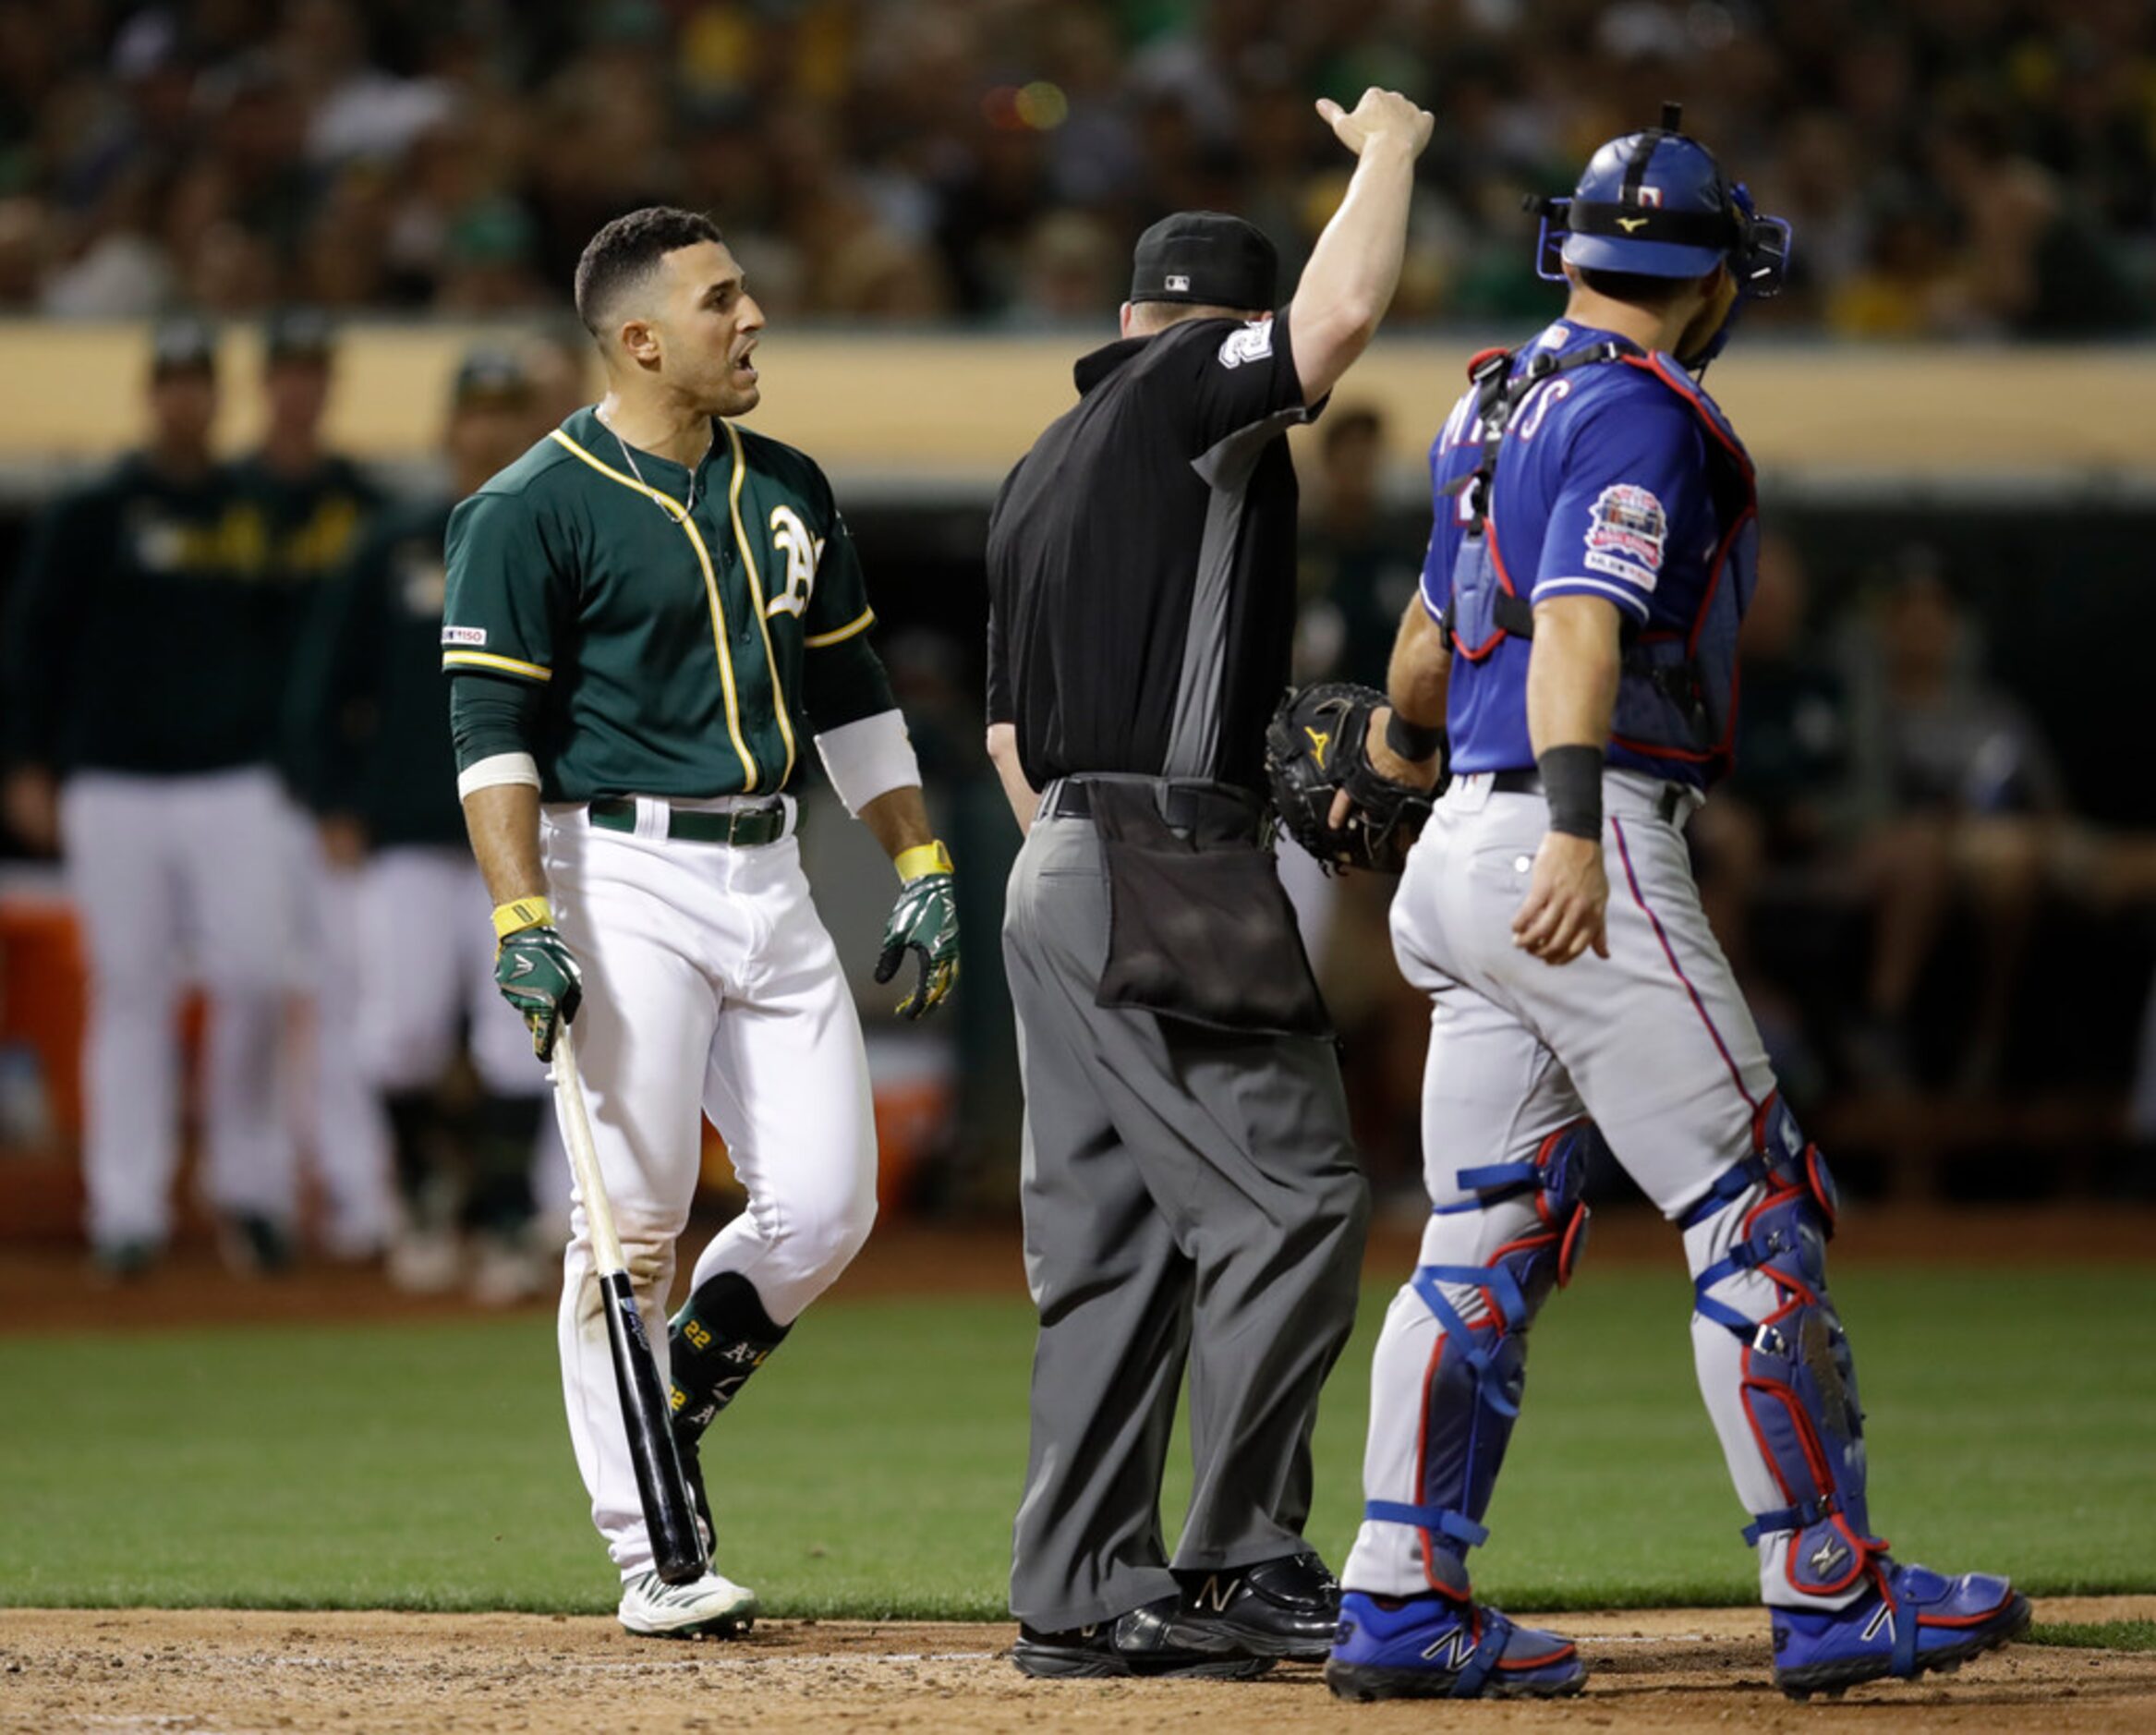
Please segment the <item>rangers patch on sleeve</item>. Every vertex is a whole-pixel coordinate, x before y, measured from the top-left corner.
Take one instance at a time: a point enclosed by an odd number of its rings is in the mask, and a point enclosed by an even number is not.
[[[446,646],[484,647],[488,640],[487,630],[481,627],[444,625],[442,634],[442,643]]]
[[[1245,363],[1266,359],[1272,355],[1272,320],[1268,318],[1249,322],[1229,335],[1219,349],[1217,358],[1224,368],[1232,370]]]
[[[1586,534],[1584,564],[1589,569],[1609,574],[1652,591],[1663,564],[1667,534],[1666,512],[1655,493],[1635,484],[1612,484],[1602,491],[1592,507]]]

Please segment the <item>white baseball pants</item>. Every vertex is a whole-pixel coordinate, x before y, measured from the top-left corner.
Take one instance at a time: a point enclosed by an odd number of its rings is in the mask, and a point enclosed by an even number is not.
[[[364,976],[357,925],[360,871],[333,865],[323,853],[315,819],[289,799],[284,805],[297,930],[289,962],[290,989],[312,1009],[310,1040],[289,1049],[297,1129],[321,1184],[327,1208],[325,1238],[333,1250],[363,1252],[384,1245],[395,1221],[388,1134],[383,1113],[355,1060],[361,994],[352,989]]]
[[[292,1222],[296,1203],[293,1146],[279,1108],[279,1032],[292,910],[284,798],[273,772],[255,767],[200,775],[146,776],[85,770],[66,781],[59,810],[67,877],[84,935],[91,987],[85,1061],[85,1170],[89,1231],[95,1244],[167,1240],[172,1227],[172,1187],[178,1162],[179,1070],[175,1016],[180,987],[191,977],[205,985],[211,1003],[203,1082],[203,1193],[213,1208]]]
[[[1408,978],[1433,997],[1423,1106],[1425,1180],[1434,1206],[1458,1205],[1473,1195],[1456,1178],[1465,1167],[1532,1159],[1543,1138],[1583,1114],[1591,1115],[1617,1158],[1665,1216],[1676,1218],[1751,1147],[1752,1113],[1775,1085],[1752,1017],[1702,909],[1680,829],[1657,814],[1658,783],[1621,771],[1605,777],[1608,960],[1590,953],[1555,968],[1514,947],[1511,929],[1548,817],[1542,796],[1493,793],[1487,775],[1456,778],[1411,854],[1391,912],[1396,953]],[[1370,1500],[1417,1501],[1425,1380],[1438,1347],[1439,1321],[1411,1286],[1391,1303],[1375,1353],[1364,1490]],[[1697,1377],[1746,1512],[1764,1512],[1784,1503],[1739,1400],[1741,1346],[1727,1329],[1694,1316]],[[1408,1524],[1364,1521],[1341,1580],[1350,1589],[1410,1595],[1432,1588],[1418,1531]],[[1423,1236],[1422,1265],[1484,1265],[1510,1232],[1499,1208],[1431,1216]],[[1728,1252],[1741,1212],[1725,1211],[1685,1233],[1686,1256],[1695,1275]],[[1756,1319],[1775,1305],[1769,1280],[1750,1271],[1717,1286],[1714,1294]],[[1762,1590],[1769,1600],[1792,1600],[1781,1570],[1788,1535],[1763,1537],[1758,1553]]]
[[[536,1096],[547,1090],[546,1069],[533,1055],[529,1030],[499,993],[492,971],[496,948],[485,884],[468,850],[456,845],[389,847],[370,856],[362,872],[356,900],[359,990],[356,1026],[357,1074],[375,1091],[393,1092],[426,1087],[439,1079],[457,1045],[460,1021],[467,1019],[472,1065],[488,1092],[503,1097]]]
[[[542,835],[548,881],[560,926],[583,971],[584,1002],[573,1027],[598,1155],[638,1304],[666,1380],[667,1300],[697,1182],[705,1116],[720,1130],[749,1204],[696,1258],[695,1283],[726,1270],[748,1279],[772,1321],[787,1325],[835,1279],[866,1241],[875,1214],[876,1144],[865,1044],[834,947],[814,907],[794,838],[743,848],[666,839],[666,804],[640,797],[635,835],[593,828],[581,806],[549,807]],[[651,1558],[623,1425],[581,1205],[574,1211],[559,1326],[569,1426],[597,1523],[624,1579],[648,1570]]]

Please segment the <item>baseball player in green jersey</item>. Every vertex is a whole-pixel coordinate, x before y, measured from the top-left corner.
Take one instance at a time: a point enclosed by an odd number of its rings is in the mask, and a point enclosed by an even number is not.
[[[312,1008],[311,1025],[297,1042],[288,1025],[284,1060],[305,1153],[320,1176],[326,1210],[321,1240],[333,1257],[360,1258],[381,1253],[394,1221],[386,1131],[378,1105],[349,1062],[355,1040],[352,998],[320,985],[352,980],[360,965],[353,935],[358,858],[338,853],[339,831],[319,830],[297,800],[286,806],[284,841],[297,942],[290,947],[290,989]],[[383,493],[360,465],[326,446],[322,429],[334,379],[334,333],[325,316],[309,309],[290,309],[275,313],[264,325],[260,383],[266,416],[260,446],[234,465],[248,559],[282,645],[277,667],[290,673],[309,613],[329,579],[350,556],[367,522],[383,506]],[[290,793],[299,795],[293,766],[283,766]]]
[[[519,454],[532,433],[531,387],[514,357],[484,349],[467,357],[455,377],[444,441],[454,491],[387,507],[369,522],[346,567],[319,590],[294,669],[289,760],[304,799],[318,816],[329,858],[359,863],[349,929],[355,968],[340,978],[355,1038],[336,1058],[388,1110],[404,1220],[390,1247],[389,1274],[401,1289],[445,1290],[468,1277],[473,1298],[490,1305],[522,1301],[554,1280],[534,1241],[532,1171],[547,1092],[519,1018],[496,999],[488,896],[465,841],[449,720],[441,691],[440,642],[445,591],[444,542],[452,507]],[[452,1122],[442,1108],[441,1076],[467,1019],[469,1054],[481,1088],[478,1100]]]
[[[256,576],[244,508],[230,468],[215,462],[210,438],[219,399],[214,334],[192,321],[168,323],[155,334],[148,389],[150,433],[144,447],[42,514],[11,602],[6,666],[10,820],[33,846],[60,845],[83,937],[91,992],[84,1057],[87,1225],[99,1266],[117,1277],[139,1271],[159,1255],[172,1231],[171,1193],[179,1158],[180,1070],[174,1014],[184,980],[200,979],[212,1004],[204,1060],[203,1191],[222,1219],[227,1255],[249,1269],[278,1264],[288,1249],[296,1199],[292,1147],[280,1113],[276,1057],[288,934],[282,793],[272,767],[283,646]]]
[[[709,1522],[697,1447],[703,1430],[866,1241],[875,1211],[875,1140],[863,1039],[832,943],[817,916],[798,859],[791,784],[811,738],[837,795],[891,855],[902,883],[878,968],[886,981],[913,952],[921,974],[902,1012],[915,1017],[944,997],[959,964],[951,858],[931,832],[903,721],[866,635],[873,620],[853,541],[821,470],[802,454],[736,425],[760,398],[754,353],[765,322],[719,231],[703,216],[658,207],[610,222],[587,245],[576,271],[577,310],[599,345],[609,388],[457,508],[450,522],[443,645],[466,827],[493,900],[501,989],[526,1016],[542,1058],[572,1017],[600,1163],[641,1309],[663,1309],[698,1175],[702,1115],[723,1134],[749,1204],[696,1257],[690,1297],[666,1338],[677,1442]],[[745,1628],[756,1598],[714,1571],[686,1586],[660,1583],[640,1509],[581,1208],[566,1262],[560,1338],[571,1433],[598,1524],[624,1582],[619,1619],[634,1632],[674,1636]]]

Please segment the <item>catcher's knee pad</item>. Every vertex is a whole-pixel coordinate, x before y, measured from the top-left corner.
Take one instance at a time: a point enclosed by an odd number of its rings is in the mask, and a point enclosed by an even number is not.
[[[1416,1502],[1369,1501],[1364,1515],[1372,1521],[1410,1524],[1423,1532],[1432,1580],[1453,1595],[1470,1595],[1465,1552],[1487,1538],[1482,1523],[1524,1393],[1526,1331],[1553,1290],[1568,1282],[1586,1239],[1589,1211],[1581,1197],[1589,1152],[1600,1140],[1591,1122],[1581,1119],[1548,1135],[1531,1159],[1461,1170],[1457,1178],[1477,1196],[1460,1205],[1438,1207],[1442,1215],[1529,1207],[1524,1231],[1507,1240],[1480,1265],[1427,1265],[1417,1268],[1411,1284],[1437,1321],[1441,1335],[1435,1360],[1425,1377]]]
[[[1792,1588],[1809,1595],[1832,1595],[1849,1588],[1888,1545],[1870,1534],[1866,1497],[1867,1468],[1860,1406],[1849,1345],[1826,1291],[1823,1249],[1835,1228],[1838,1201],[1824,1160],[1775,1092],[1762,1104],[1753,1121],[1753,1146],[1680,1220],[1686,1230],[1728,1216],[1728,1250],[1695,1273],[1695,1304],[1699,1316],[1730,1332],[1742,1346],[1740,1396],[1746,1420],[1787,1504],[1751,1516],[1746,1541],[1787,1532],[1787,1571]],[[1771,1303],[1757,1319],[1715,1291],[1750,1273],[1771,1285]]]

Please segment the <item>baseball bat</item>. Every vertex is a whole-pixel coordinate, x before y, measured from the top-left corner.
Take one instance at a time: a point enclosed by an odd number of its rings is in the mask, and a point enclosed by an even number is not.
[[[708,1571],[709,1559],[672,1433],[670,1409],[646,1329],[636,1304],[600,1172],[568,1025],[557,1032],[551,1074],[576,1189],[583,1207],[607,1329],[610,1351],[640,1501],[653,1549],[655,1571],[670,1585],[693,1582]]]

